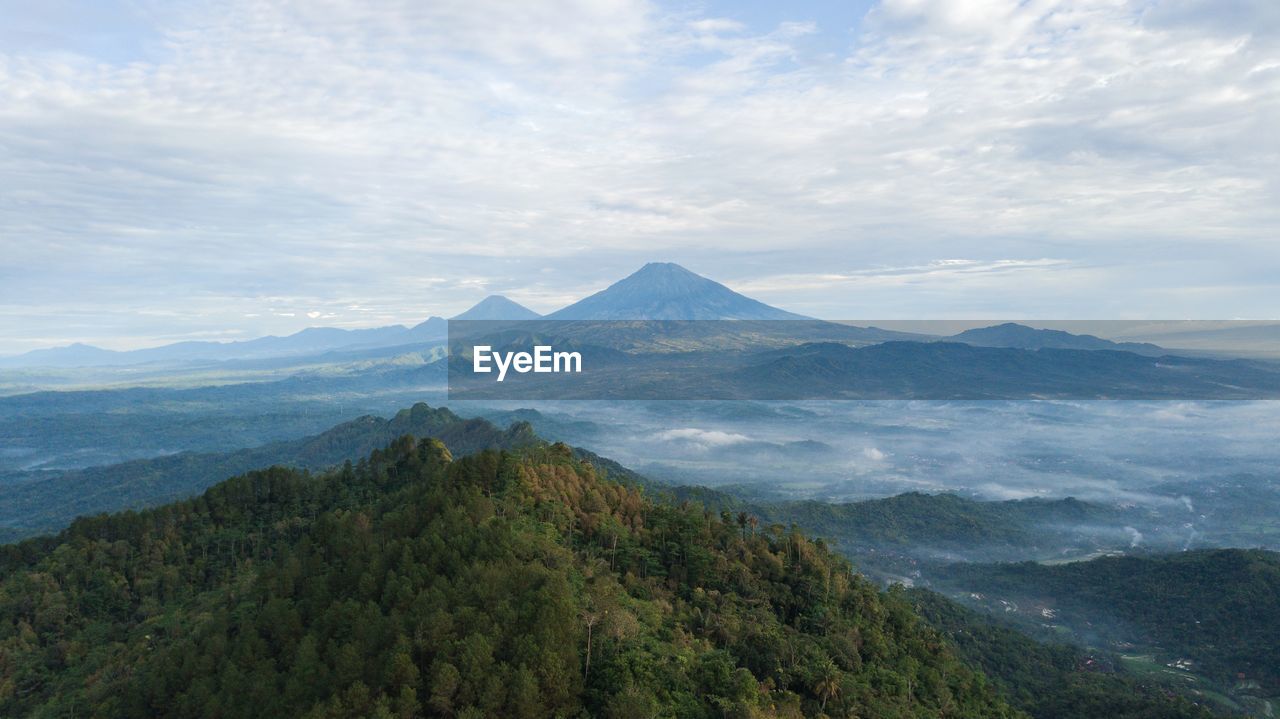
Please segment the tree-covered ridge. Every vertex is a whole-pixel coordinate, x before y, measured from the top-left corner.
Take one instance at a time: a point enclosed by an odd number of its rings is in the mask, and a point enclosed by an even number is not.
[[[880,593],[823,545],[779,526],[765,527],[695,506],[654,503],[634,488],[603,479],[562,445],[453,458],[439,441],[403,438],[359,463],[319,476],[281,467],[252,473],[218,484],[199,497],[147,511],[77,520],[52,547],[33,552],[31,543],[8,548],[0,591],[0,716],[511,716],[709,716],[1016,717],[979,675],[960,662],[944,639],[922,624],[904,597]]]
[[[907,592],[914,607],[926,622],[951,640],[962,658],[981,670],[997,684],[1011,703],[1038,719],[1208,719],[1214,715],[1207,709],[1173,693],[1168,685],[1143,680],[1122,671],[1115,657],[1062,644],[1043,644],[1012,628],[927,590],[913,589]]]
[[[944,586],[1020,600],[1026,598],[1055,609],[1058,622],[1078,628],[1088,624],[1092,633],[1113,643],[1122,642],[1158,649],[1166,660],[1191,659],[1193,670],[1229,687],[1240,681],[1260,683],[1262,690],[1273,695],[1280,686],[1280,554],[1263,550],[1215,549],[1162,555],[1110,557],[1051,566],[1032,563],[939,566],[936,571]]]
[[[439,438],[456,456],[487,449],[510,449],[540,442],[528,423],[517,421],[504,430],[483,419],[463,419],[446,408],[434,408],[419,402],[387,419],[368,415],[344,422],[315,435],[226,452],[187,452],[103,466],[57,472],[32,472],[26,480],[0,484],[0,542],[59,531],[78,516],[128,509],[138,509],[192,496],[219,481],[259,468],[277,465],[319,470],[363,457],[406,434]]]
[[[1167,543],[1169,538],[1145,523],[1149,518],[1145,509],[1111,507],[1071,498],[1053,499],[1036,498],[998,501],[976,500],[949,493],[933,494],[910,492],[888,497],[845,502],[828,502],[817,500],[777,500],[742,498],[715,488],[648,485],[655,492],[703,503],[716,508],[750,513],[766,523],[796,524],[832,543],[839,551],[853,559],[863,573],[891,580],[945,557],[949,561],[1012,561],[1127,548],[1132,541],[1127,526],[1141,525],[1150,541]]]
[[[910,492],[890,497],[846,503],[813,501],[779,502],[763,505],[762,511],[772,517],[785,518],[828,536],[838,536],[852,546],[942,547],[963,550],[979,546],[1025,546],[1041,538],[1045,531],[1038,525],[1050,521],[1094,519],[1094,515],[1103,515],[1106,509],[1070,498],[1059,500],[1013,500],[997,502],[971,500],[954,494],[931,494]]]

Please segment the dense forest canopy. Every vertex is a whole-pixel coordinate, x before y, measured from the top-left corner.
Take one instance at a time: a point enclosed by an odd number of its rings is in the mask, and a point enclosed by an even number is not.
[[[354,465],[320,475],[278,467],[222,482],[196,498],[151,510],[77,520],[56,542],[6,546],[0,592],[0,714],[7,716],[684,716],[1018,717],[982,676],[960,661],[946,640],[922,623],[905,597],[880,592],[822,544],[781,526],[764,526],[694,506],[652,502],[635,488],[605,480],[562,445],[476,454],[455,461],[440,441],[403,438]]]
[[[1044,644],[990,617],[968,609],[936,593],[922,589],[911,589],[908,594],[914,607],[924,620],[950,640],[961,657],[981,670],[999,686],[1011,703],[1038,719],[1205,719],[1214,716],[1209,710],[1176,694],[1170,685],[1142,680],[1121,671],[1117,657],[1058,643]]]
[[[5,481],[0,477],[0,543],[60,531],[78,516],[130,509],[140,509],[192,496],[215,483],[249,471],[275,465],[318,470],[356,460],[406,434],[439,438],[456,456],[486,449],[509,449],[541,442],[527,422],[513,422],[505,430],[483,419],[463,419],[446,408],[417,403],[388,419],[367,415],[337,425],[315,435],[222,452],[186,452],[74,470],[25,472]]]
[[[1060,623],[1082,627],[1087,623],[1092,634],[1110,641],[1160,649],[1165,660],[1189,659],[1194,670],[1228,687],[1239,682],[1257,682],[1265,692],[1280,690],[1280,554],[1264,550],[1214,549],[1161,555],[1110,557],[1050,566],[1028,562],[1008,564],[957,564],[937,567],[936,572],[945,587],[1037,602],[1054,608]]]

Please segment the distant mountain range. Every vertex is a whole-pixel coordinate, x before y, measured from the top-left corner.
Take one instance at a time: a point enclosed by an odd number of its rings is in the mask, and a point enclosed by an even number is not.
[[[943,399],[1093,398],[1100,399],[1254,399],[1280,395],[1280,367],[1267,363],[1238,360],[1227,361],[1169,356],[1151,357],[1126,351],[1041,348],[980,347],[952,342],[887,342],[860,349],[830,342],[805,344],[758,355],[762,362],[748,366],[725,380],[734,386],[765,387],[775,398]]]
[[[756,344],[739,348],[733,322],[688,323],[695,330],[706,324],[709,334],[703,337],[676,336],[682,351],[671,351],[673,332],[663,332],[666,322],[626,323],[569,323],[568,333],[523,334],[511,330],[470,338],[450,349],[449,384],[451,399],[619,399],[669,400],[738,399],[781,400],[826,399],[923,400],[1057,399],[1259,399],[1280,397],[1280,366],[1270,362],[1173,356],[1154,357],[1121,350],[1037,349],[974,346],[957,342],[884,340],[852,346],[844,340],[782,343],[775,338],[750,336]],[[582,352],[584,371],[574,374],[520,374],[498,384],[490,375],[473,373],[465,345],[488,344],[503,352],[530,352],[533,345],[548,345]],[[645,338],[635,347],[622,346],[629,337]],[[796,322],[803,329],[817,333],[822,327],[804,327],[817,322]],[[835,325],[848,332],[863,329]],[[648,328],[656,337],[641,334]]]
[[[270,336],[246,341],[228,342],[192,341],[133,351],[112,351],[80,343],[0,359],[0,368],[72,368],[303,357],[338,351],[367,350],[445,341],[448,322],[436,316],[412,327],[400,325],[368,329],[309,328],[285,337]],[[554,320],[700,320],[723,319],[789,320],[808,318],[755,301],[673,263],[651,263],[608,288],[545,317]],[[520,321],[541,319],[539,314],[503,296],[493,294],[452,320]]]
[[[802,347],[807,343],[838,343],[850,348],[895,341],[1016,350],[1109,351],[1152,358],[1171,354],[1160,346],[1144,342],[1117,342],[1094,336],[1006,323],[968,330],[948,337],[900,332],[813,319],[759,302],[673,263],[654,262],[595,294],[544,316],[501,295],[490,295],[451,321],[501,321],[522,322],[503,342],[511,345],[540,336],[631,352],[686,352],[712,349],[738,351],[797,348],[792,362],[815,355],[816,347]],[[433,316],[412,328],[401,325],[367,329],[309,328],[291,335],[234,342],[184,342],[141,350],[117,352],[79,343],[0,359],[0,368],[48,368],[152,366],[162,368],[214,361],[228,367],[237,362],[298,363],[354,362],[397,356],[446,342],[449,321]],[[1025,355],[1008,355],[990,369],[1003,375],[1025,364]],[[885,352],[913,355],[954,355],[956,350],[909,347]],[[603,322],[636,322],[625,328]],[[944,363],[936,368],[944,374],[952,370]],[[702,323],[707,320],[734,320],[733,323]],[[822,352],[844,352],[831,346]],[[1232,385],[1230,377],[1223,376],[1223,384]]]
[[[131,351],[115,351],[80,343],[55,348],[35,350],[21,355],[0,358],[0,368],[42,367],[47,368],[110,367],[151,364],[164,365],[210,361],[220,362],[314,357],[330,353],[373,355],[386,354],[369,351],[427,344],[442,344],[447,337],[448,325],[445,319],[433,316],[414,326],[395,325],[363,329],[347,329],[328,327],[311,327],[287,336],[269,336],[251,340],[230,342],[190,341]],[[537,320],[541,315],[500,295],[492,295],[451,320]]]
[[[308,328],[287,336],[269,336],[251,340],[230,342],[190,341],[131,351],[113,351],[78,343],[65,347],[37,350],[13,357],[0,359],[0,367],[76,367],[137,365],[153,363],[178,363],[213,360],[218,361],[310,356],[340,349],[366,349],[440,342],[447,336],[447,321],[439,317],[432,317],[412,327],[398,325],[365,329],[346,329],[326,327]]]

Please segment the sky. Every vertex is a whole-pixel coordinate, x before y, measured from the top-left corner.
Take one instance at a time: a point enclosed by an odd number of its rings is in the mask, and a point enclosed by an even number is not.
[[[647,261],[673,261],[786,310],[827,318],[1220,319],[1280,317],[1280,7],[1274,0],[898,0],[808,3],[436,0],[49,0],[0,2],[0,355],[80,341],[120,350],[188,339],[243,339],[315,326],[368,327],[456,314],[490,293],[504,294],[538,311],[551,311],[626,276]]]

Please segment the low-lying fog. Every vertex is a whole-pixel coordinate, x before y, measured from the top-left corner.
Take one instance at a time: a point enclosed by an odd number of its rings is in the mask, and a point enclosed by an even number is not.
[[[1010,401],[958,402],[897,401],[893,402],[808,401],[804,402],[566,402],[537,404],[542,416],[533,422],[542,435],[579,444],[662,481],[713,486],[744,485],[759,493],[840,501],[918,491],[950,491],[985,499],[1068,496],[1111,503],[1169,502],[1168,493],[1151,494],[1155,485],[1244,474],[1274,475],[1280,464],[1280,402]],[[514,415],[459,406],[459,411],[482,413],[504,422]]]

